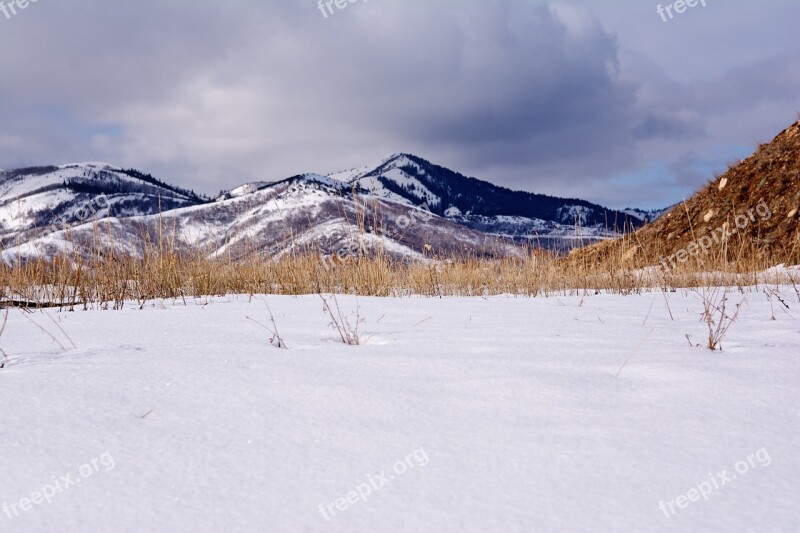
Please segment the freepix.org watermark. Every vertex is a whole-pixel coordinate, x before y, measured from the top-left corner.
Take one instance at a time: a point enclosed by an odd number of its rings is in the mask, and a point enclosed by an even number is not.
[[[703,236],[667,258],[661,257],[660,262],[666,272],[677,267],[676,260],[680,263],[685,263],[691,257],[696,257],[702,261],[699,257],[701,253],[707,255],[712,246],[726,243],[729,238],[736,234],[739,230],[743,230],[757,221],[756,215],[762,222],[768,220],[772,217],[772,213],[768,205],[763,201],[754,208],[749,209],[746,213],[737,214],[734,218],[735,229],[730,223],[726,222],[714,230],[708,235]]]
[[[88,221],[92,216],[103,210],[108,210],[110,206],[108,199],[104,194],[100,194],[91,200],[81,205],[79,209],[70,215],[64,215],[54,218],[50,224],[50,231],[54,232],[68,229],[75,224],[81,224]],[[107,215],[110,212],[106,211]]]
[[[367,502],[371,495],[387,486],[400,476],[406,473],[413,468],[426,466],[430,460],[424,449],[420,447],[407,456],[403,460],[399,460],[393,465],[390,473],[384,470],[379,474],[372,474],[367,476],[367,482],[358,484],[354,489],[347,492],[345,496],[338,498],[332,502],[319,505],[319,511],[327,522],[335,517],[337,512],[343,512],[353,505],[363,502]]]
[[[407,213],[407,215],[401,215],[396,219],[394,228],[385,229],[381,227],[375,228],[371,227],[367,228],[370,234],[375,235],[379,235],[389,239],[396,239],[403,236],[409,229],[421,220],[425,222],[430,220],[435,216],[425,201],[422,206],[412,207]],[[337,263],[341,264],[353,257],[358,257],[367,253],[363,243],[360,241],[342,247],[333,254],[325,255],[320,255],[321,262],[326,271],[336,267]]]
[[[673,3],[662,6],[662,4],[658,4],[657,9],[658,14],[665,23],[671,20],[677,15],[685,13],[688,8],[692,8],[702,5],[702,7],[707,7],[706,0],[677,0]]]
[[[12,0],[6,3],[4,0],[0,0],[0,11],[5,15],[6,19],[11,19],[13,16],[17,15],[18,11],[25,10],[29,5],[38,1],[39,0]]]
[[[347,8],[349,4],[353,4],[359,2],[366,2],[369,0],[319,0],[317,6],[318,9],[325,18],[335,13],[334,8],[341,10]]]
[[[6,502],[2,503],[2,510],[8,520],[12,520],[25,512],[30,511],[33,507],[51,503],[55,497],[80,484],[82,480],[90,477],[95,473],[100,471],[102,466],[103,471],[113,470],[116,466],[115,461],[110,452],[105,453],[78,467],[78,477],[71,473],[52,478],[52,482],[44,485],[39,489],[32,492],[29,497],[23,497],[19,501],[10,503]]]
[[[678,510],[685,509],[690,503],[699,501],[702,497],[706,502],[714,491],[718,490],[757,467],[768,467],[771,463],[771,458],[765,447],[761,449],[749,455],[744,459],[737,462],[734,466],[735,473],[724,470],[708,475],[709,479],[698,484],[686,492],[667,502],[659,501],[659,508],[668,519],[677,514]]]

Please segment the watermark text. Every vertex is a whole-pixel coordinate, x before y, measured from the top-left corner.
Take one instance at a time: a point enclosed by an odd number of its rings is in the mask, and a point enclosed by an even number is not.
[[[71,472],[57,477],[53,475],[51,483],[47,483],[37,490],[33,491],[29,497],[24,497],[16,502],[3,502],[2,511],[10,521],[35,507],[51,503],[56,496],[80,484],[82,480],[91,477],[95,472],[113,470],[117,464],[109,451],[78,467],[78,477]]]
[[[734,481],[739,476],[745,475],[752,469],[759,467],[767,467],[772,463],[771,458],[765,447],[747,456],[747,458],[739,461],[734,465],[734,473],[726,470],[708,474],[708,480],[704,480],[686,492],[667,502],[659,501],[659,508],[668,519],[676,514],[679,510],[687,508],[691,502],[698,502],[701,498],[707,502],[713,492],[720,489]]]
[[[319,511],[327,522],[335,517],[337,512],[343,512],[353,505],[363,502],[367,502],[371,495],[389,485],[399,476],[416,467],[425,467],[430,461],[428,454],[421,447],[394,463],[390,472],[385,470],[378,474],[371,474],[367,476],[367,481],[359,484],[352,490],[348,491],[345,496],[338,498],[332,502],[319,505]]]

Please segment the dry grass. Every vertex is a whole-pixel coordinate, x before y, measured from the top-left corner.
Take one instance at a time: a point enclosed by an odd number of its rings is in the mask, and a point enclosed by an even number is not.
[[[702,292],[695,289],[695,293],[701,298],[704,310],[701,319],[707,325],[708,329],[707,348],[712,351],[722,350],[722,341],[726,335],[729,329],[738,319],[739,312],[744,300],[735,306],[735,310],[732,314],[727,310],[728,296],[728,292],[725,288],[716,287],[709,290],[704,288]]]
[[[269,340],[270,344],[276,345],[279,348],[288,349],[288,346],[280,334],[273,314],[268,304],[266,305],[271,325],[266,325],[248,316],[247,320],[251,321],[269,332],[271,336]]]
[[[371,296],[395,296],[418,295],[434,297],[511,295],[540,296],[605,292],[620,294],[710,286],[756,287],[778,283],[796,285],[793,272],[764,273],[773,265],[757,255],[737,254],[733,261],[725,254],[710,254],[702,264],[688,263],[668,272],[659,267],[632,269],[626,261],[626,247],[636,247],[634,236],[623,240],[618,252],[598,262],[583,254],[564,258],[533,249],[519,258],[487,259],[466,256],[437,257],[431,253],[426,261],[409,262],[393,258],[381,251],[355,256],[327,267],[318,253],[294,251],[276,262],[255,253],[243,259],[214,258],[206,251],[189,255],[180,253],[162,243],[149,247],[137,256],[96,252],[63,254],[50,261],[36,260],[10,265],[0,264],[0,302],[19,306],[40,307],[119,309],[134,302],[139,306],[156,299],[185,299],[232,294],[277,294],[290,295],[335,293]]]
[[[354,318],[352,323],[345,312],[343,312],[340,306],[335,294],[332,295],[328,298],[320,294],[319,296],[323,303],[323,310],[327,316],[331,319],[331,325],[339,334],[342,343],[353,346],[357,346],[363,343],[359,331],[359,327],[362,321],[358,308],[356,309]],[[333,307],[329,302],[333,300]]]

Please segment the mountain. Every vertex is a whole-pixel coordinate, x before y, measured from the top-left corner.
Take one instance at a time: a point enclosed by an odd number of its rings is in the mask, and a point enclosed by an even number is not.
[[[621,211],[640,220],[644,223],[649,223],[657,220],[674,208],[677,204],[661,209],[655,209],[647,210],[639,208],[626,208]]]
[[[510,238],[518,242],[534,242],[546,247],[569,248],[586,240],[592,241],[611,237],[626,229],[639,227],[647,220],[644,213],[626,212],[611,210],[584,200],[559,198],[540,194],[512,190],[460,174],[411,154],[397,154],[374,166],[335,173],[328,177],[351,184],[355,184],[381,198],[410,205],[426,205],[436,214],[464,226],[490,234]]]
[[[64,230],[53,231],[21,244],[3,249],[3,259],[8,262],[23,259],[51,257],[60,252],[76,252],[88,247],[100,248],[105,255],[113,252],[140,255],[147,244],[165,246],[180,253],[196,253],[240,260],[255,254],[268,258],[278,258],[286,254],[305,252],[337,255],[341,258],[381,250],[390,256],[401,258],[422,258],[429,255],[477,254],[487,256],[507,256],[520,253],[516,247],[491,236],[459,225],[417,207],[376,198],[359,189],[324,176],[305,174],[263,186],[212,202],[177,208],[157,214],[105,218],[98,223],[87,223]]]
[[[303,250],[343,256],[379,248],[398,258],[471,254],[501,256],[520,253],[520,242],[556,249],[568,249],[617,235],[620,228],[641,226],[643,220],[632,214],[610,210],[583,200],[559,198],[511,190],[468,177],[409,154],[397,154],[373,166],[323,176],[309,173],[278,181],[256,181],[223,192],[213,201],[192,191],[174,187],[140,171],[122,169],[101,162],[0,171],[0,242],[5,260],[52,256],[60,251],[80,249],[89,243],[107,249],[140,254],[147,243],[161,242],[168,234],[169,246],[184,253],[201,252],[207,255],[228,255],[239,260],[254,253],[272,257]]]
[[[736,265],[746,270],[750,267],[757,269],[781,263],[800,264],[800,226],[798,212],[800,208],[800,120],[781,132],[769,143],[760,145],[754,153],[709,183],[692,197],[671,209],[668,213],[640,229],[631,238],[609,241],[571,253],[571,259],[599,262],[612,257],[621,258],[631,266],[658,266],[667,271],[698,264],[706,268],[723,268]]]
[[[117,217],[148,215],[187,206],[205,203],[209,200],[193,192],[171,186],[147,174],[134,170],[126,170],[103,163],[82,163],[68,165],[25,168],[13,170],[0,170],[0,246],[7,247],[56,230],[78,225],[90,220],[103,218],[110,213]]]

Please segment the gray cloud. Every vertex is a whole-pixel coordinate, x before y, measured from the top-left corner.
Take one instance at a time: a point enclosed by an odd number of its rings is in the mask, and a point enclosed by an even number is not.
[[[800,49],[793,31],[800,9],[794,0],[776,0],[769,8],[742,1],[712,2],[665,24],[657,16],[654,5],[633,0],[594,2],[576,0],[550,4],[513,0],[408,0],[372,0],[352,3],[324,19],[313,0],[212,2],[179,0],[115,3],[81,0],[67,4],[41,0],[10,19],[0,18],[0,162],[1,167],[90,159],[143,168],[184,186],[211,192],[249,180],[278,178],[305,171],[325,172],[370,163],[397,151],[410,151],[460,171],[515,188],[587,198],[613,206],[670,204],[702,184],[704,169],[716,169],[791,123],[800,107]]]

